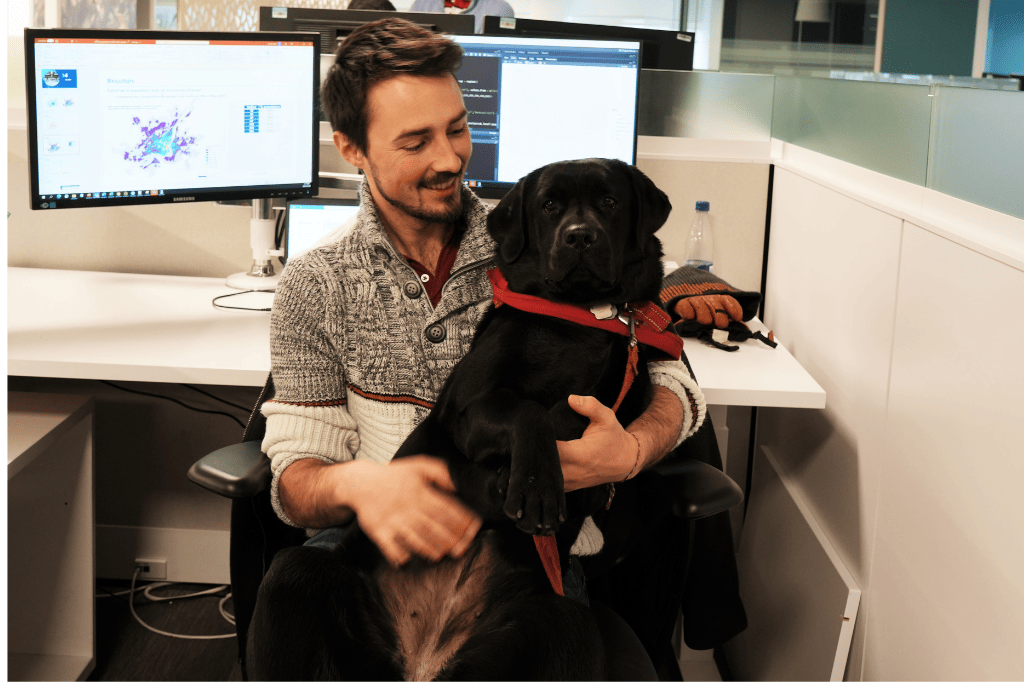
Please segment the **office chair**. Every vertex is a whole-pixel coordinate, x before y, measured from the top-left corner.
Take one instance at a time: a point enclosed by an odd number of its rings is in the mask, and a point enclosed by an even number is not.
[[[259,586],[276,553],[287,547],[301,544],[308,538],[303,530],[288,526],[278,519],[270,503],[269,487],[271,476],[269,458],[260,450],[267,423],[259,408],[274,395],[273,378],[269,377],[250,417],[241,442],[210,453],[193,464],[188,473],[189,479],[207,490],[232,499],[230,538],[230,578],[236,625],[239,661],[244,679],[248,679],[246,669],[246,644]],[[659,475],[677,491],[673,496],[676,511],[692,525],[697,520],[715,515],[739,503],[743,497],[739,487],[721,471],[701,462],[692,460],[666,462]],[[646,648],[623,618],[598,600],[591,599],[591,606],[605,645],[610,680],[657,680],[658,676]],[[695,533],[690,531],[688,548],[691,552]],[[612,560],[609,564],[611,570],[619,562]]]

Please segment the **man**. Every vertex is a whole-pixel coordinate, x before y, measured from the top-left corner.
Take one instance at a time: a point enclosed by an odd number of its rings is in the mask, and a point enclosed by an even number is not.
[[[277,290],[271,328],[272,371],[278,393],[264,405],[268,431],[262,446],[273,462],[272,502],[278,514],[289,524],[320,531],[308,543],[330,548],[342,537],[340,528],[354,519],[393,565],[401,565],[416,555],[432,560],[464,553],[480,527],[480,520],[454,496],[455,490],[445,464],[426,455],[389,462],[402,441],[427,414],[450,370],[468,350],[476,327],[493,297],[487,276],[495,246],[485,230],[488,207],[461,184],[472,151],[466,111],[455,75],[462,51],[454,42],[393,17],[359,27],[343,43],[322,87],[321,98],[341,156],[366,173],[356,225],[344,238],[290,261]],[[582,439],[558,444],[567,490],[624,480],[659,459],[698,428],[703,418],[703,397],[681,363],[652,364],[655,395],[649,410],[623,430],[611,410],[590,397],[574,397],[569,405],[592,421]],[[578,556],[600,550],[601,533],[591,522],[573,549]]]
[[[415,12],[430,12],[454,14],[466,14],[473,15],[475,19],[474,30],[478,34],[483,33],[485,16],[494,16],[511,18],[515,16],[512,6],[505,0],[415,0],[409,10]]]

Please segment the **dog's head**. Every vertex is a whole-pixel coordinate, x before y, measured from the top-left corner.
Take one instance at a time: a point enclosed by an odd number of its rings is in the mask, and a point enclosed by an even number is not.
[[[663,225],[672,207],[666,195],[635,167],[614,159],[588,159],[555,163],[539,168],[520,180],[488,216],[488,231],[498,244],[496,263],[514,291],[548,299],[583,304],[656,300],[662,277],[662,246],[654,233]]]

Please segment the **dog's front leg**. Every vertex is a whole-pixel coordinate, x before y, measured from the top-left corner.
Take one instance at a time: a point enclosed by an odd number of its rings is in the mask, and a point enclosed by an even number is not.
[[[456,445],[476,463],[495,462],[499,470],[499,494],[505,493],[504,513],[515,521],[518,528],[530,534],[553,534],[566,517],[564,486],[551,418],[546,410],[533,401],[520,399],[510,391],[500,390],[472,401],[458,414],[454,430]]]

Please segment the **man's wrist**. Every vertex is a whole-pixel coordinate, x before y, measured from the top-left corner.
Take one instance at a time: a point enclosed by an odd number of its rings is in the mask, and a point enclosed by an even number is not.
[[[621,479],[622,483],[635,477],[644,467],[643,463],[646,459],[643,454],[643,448],[639,437],[633,432],[626,430],[627,434],[635,444],[635,455],[633,458],[633,463],[629,471],[624,478]]]
[[[293,462],[280,474],[279,493],[282,509],[294,523],[307,528],[324,528],[342,524],[350,520],[355,513],[359,496],[357,492],[361,466],[368,462],[354,461],[339,463],[327,463],[315,458],[308,458]]]

